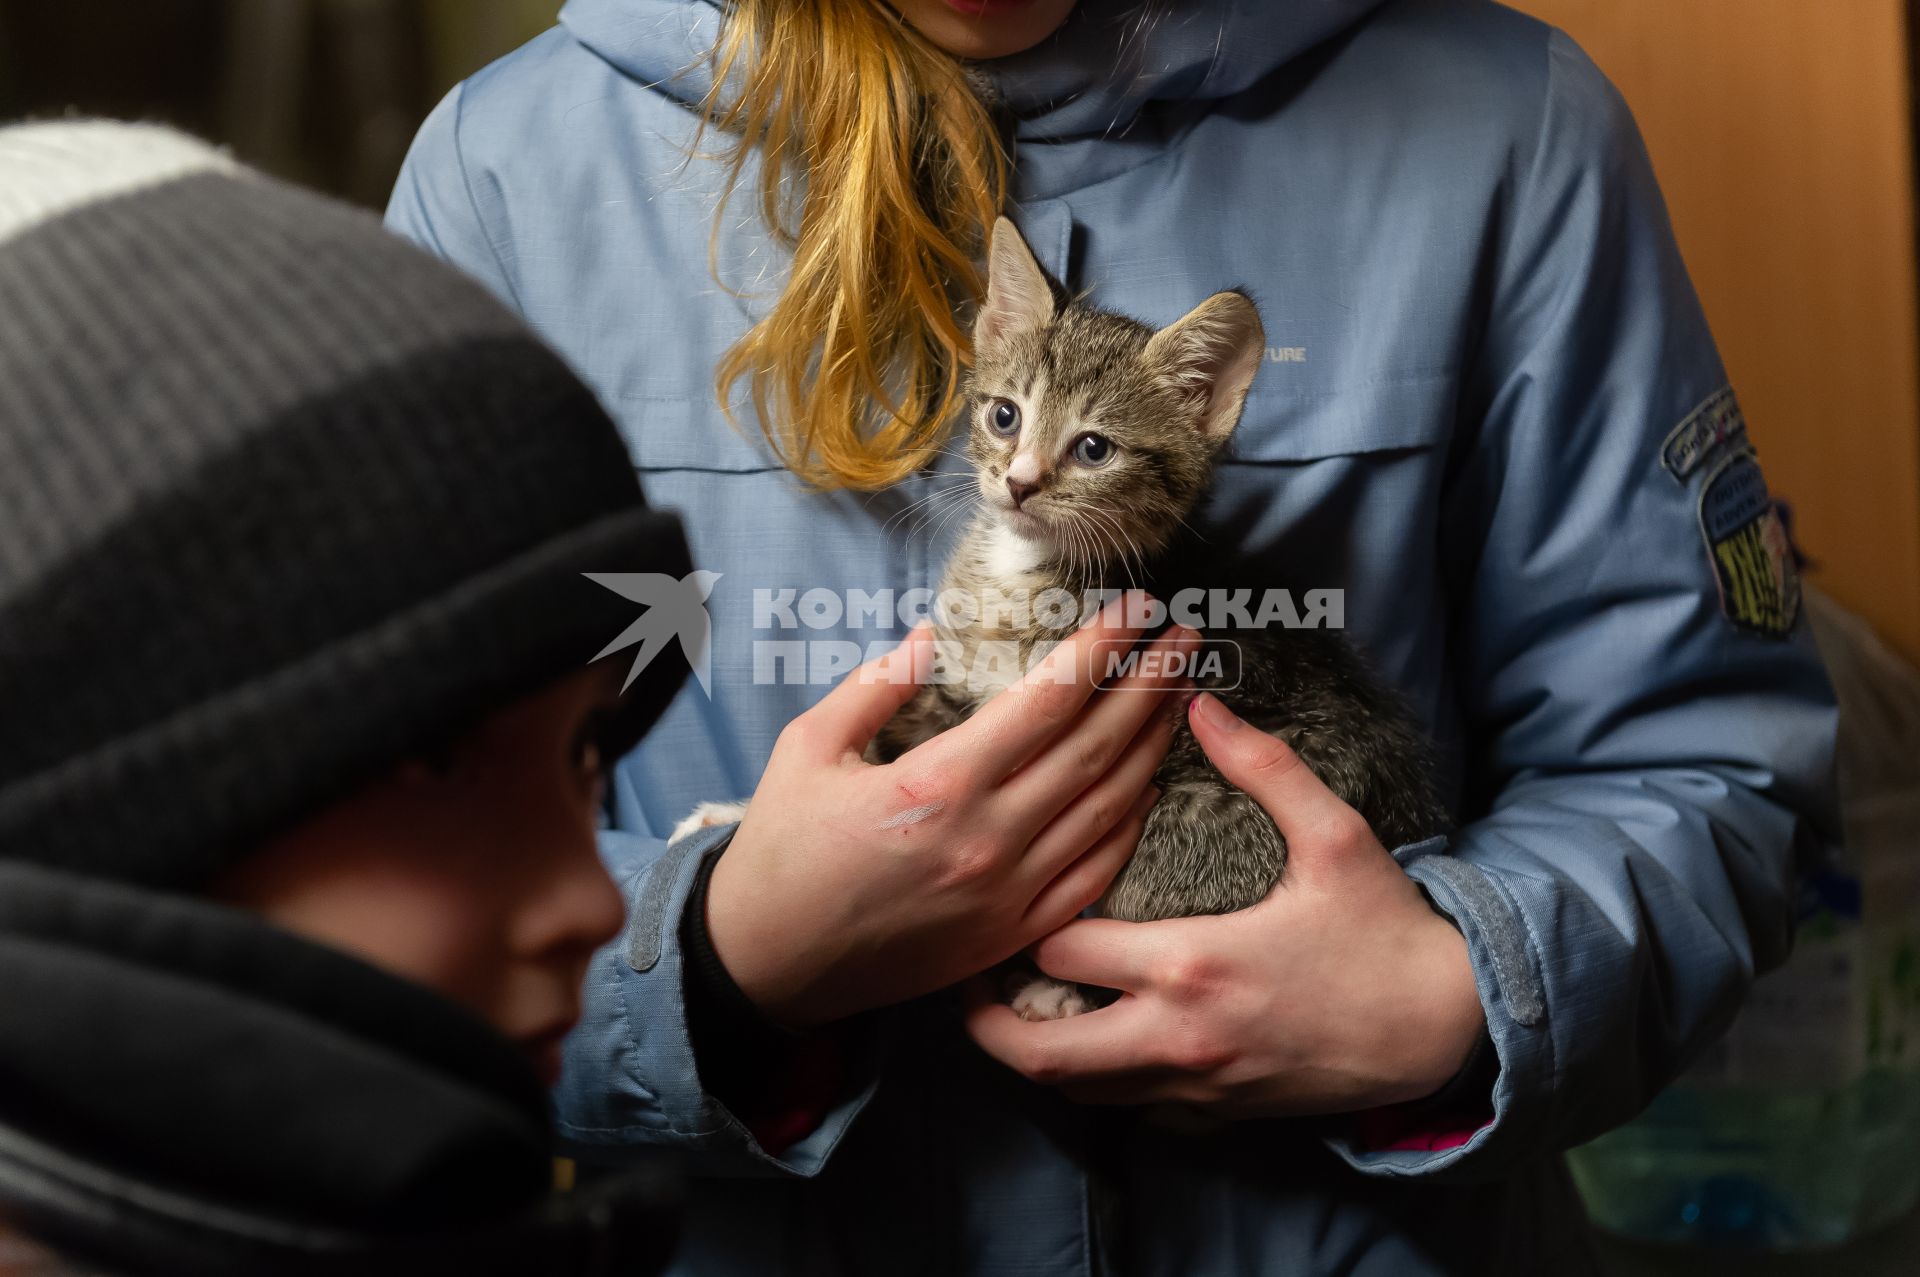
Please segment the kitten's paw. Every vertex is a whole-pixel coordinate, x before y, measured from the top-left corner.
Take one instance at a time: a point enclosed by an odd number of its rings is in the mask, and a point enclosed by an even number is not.
[[[737,822],[744,818],[748,806],[745,802],[727,803],[707,802],[699,804],[690,815],[677,824],[669,836],[668,843],[675,843],[700,830]]]
[[[1095,1004],[1086,997],[1077,985],[1060,982],[1044,976],[1022,976],[1012,984],[1007,1002],[1021,1018],[1029,1021],[1058,1020],[1095,1010]]]

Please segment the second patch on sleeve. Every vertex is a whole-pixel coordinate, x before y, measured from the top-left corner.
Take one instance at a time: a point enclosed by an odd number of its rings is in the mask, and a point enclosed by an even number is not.
[[[1786,530],[1768,491],[1754,451],[1745,447],[1719,463],[1703,482],[1698,502],[1699,525],[1715,574],[1723,613],[1738,626],[1772,637],[1789,633],[1800,608],[1800,584]]]

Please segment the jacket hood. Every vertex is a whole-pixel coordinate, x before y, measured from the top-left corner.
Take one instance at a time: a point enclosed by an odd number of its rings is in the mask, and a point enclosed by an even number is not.
[[[1017,134],[1024,138],[1065,138],[1119,131],[1150,102],[1220,99],[1242,92],[1266,75],[1358,22],[1385,0],[1149,0],[1115,7],[1085,0],[1056,34],[1029,51],[980,64],[1020,123]],[[574,37],[624,72],[690,104],[698,101],[712,84],[706,54],[719,33],[722,0],[567,0],[560,21]]]

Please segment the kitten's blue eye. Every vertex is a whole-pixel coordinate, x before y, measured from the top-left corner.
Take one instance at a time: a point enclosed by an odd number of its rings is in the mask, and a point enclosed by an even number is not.
[[[1020,424],[1020,413],[1018,407],[1009,401],[997,398],[989,407],[987,415],[988,424],[995,433],[1004,437],[1010,437],[1018,432]]]
[[[1111,460],[1116,451],[1115,446],[1105,437],[1095,434],[1088,434],[1080,437],[1073,446],[1072,455],[1075,460],[1084,465],[1091,467],[1103,466]]]

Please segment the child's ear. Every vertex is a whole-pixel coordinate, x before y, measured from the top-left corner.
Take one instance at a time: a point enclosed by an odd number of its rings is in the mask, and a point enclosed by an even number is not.
[[[1213,294],[1174,324],[1156,333],[1146,346],[1145,358],[1193,397],[1200,409],[1199,429],[1216,446],[1224,442],[1238,424],[1249,389],[1265,355],[1264,327],[1251,298],[1237,289]]]
[[[988,291],[975,322],[973,334],[976,351],[996,346],[1011,333],[1042,327],[1055,316],[1055,302],[1052,285],[1011,220],[1002,215],[996,220],[990,237]]]

